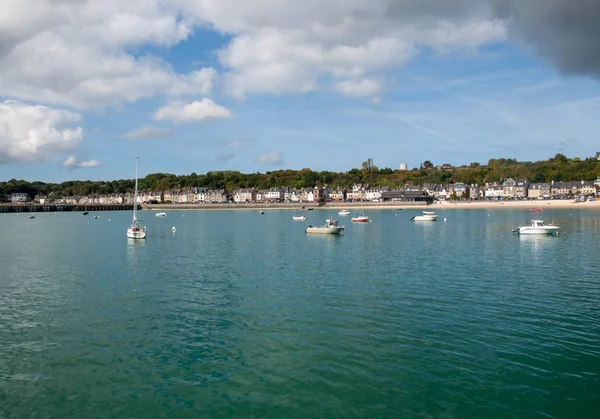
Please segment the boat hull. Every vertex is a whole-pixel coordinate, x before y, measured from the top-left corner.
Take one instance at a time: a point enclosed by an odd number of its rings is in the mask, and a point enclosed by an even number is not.
[[[165,217],[168,215],[165,213],[158,213],[154,215],[157,217]]]
[[[438,217],[437,215],[435,216],[415,216],[411,218],[411,221],[436,221]]]
[[[337,235],[341,234],[344,230],[344,227],[337,227],[333,228],[327,227],[310,227],[305,230],[306,235],[307,234],[326,235]]]
[[[558,234],[559,230],[559,228],[558,227],[554,228],[534,228],[528,227],[526,228],[520,228],[517,232],[521,235],[547,235]]]
[[[146,237],[147,231],[144,229],[134,230],[130,228],[127,231],[127,238],[134,239],[145,239]]]
[[[292,219],[297,221],[301,221],[305,220],[305,217],[303,216],[293,216]]]
[[[369,221],[370,220],[366,217],[360,217],[356,218],[352,218],[351,221],[354,223],[368,223]]]

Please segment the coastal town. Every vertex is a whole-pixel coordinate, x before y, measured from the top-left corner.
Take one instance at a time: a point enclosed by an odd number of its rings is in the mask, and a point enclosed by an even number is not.
[[[341,203],[346,202],[417,202],[429,204],[435,201],[485,201],[542,199],[560,199],[591,200],[600,194],[600,177],[593,180],[585,180],[565,182],[531,183],[526,179],[506,178],[503,183],[495,182],[482,185],[461,183],[441,184],[406,185],[400,188],[386,187],[372,187],[367,184],[356,184],[349,188],[333,188],[325,186],[316,186],[312,188],[272,188],[264,190],[252,188],[229,191],[224,189],[194,188],[159,191],[140,191],[138,198],[138,204],[218,204],[233,203],[237,204],[252,203],[304,203],[327,202]],[[32,197],[25,193],[12,193],[9,199],[12,204],[32,204],[110,205],[123,204],[133,204],[134,199],[133,194],[118,194],[57,197],[38,196]]]

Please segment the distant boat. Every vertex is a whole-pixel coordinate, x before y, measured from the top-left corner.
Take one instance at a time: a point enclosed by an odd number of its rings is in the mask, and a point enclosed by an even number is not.
[[[338,235],[344,231],[344,226],[339,226],[337,221],[329,218],[324,226],[317,227],[309,226],[305,231],[306,234],[317,234],[334,235]]]
[[[259,210],[259,215],[263,215],[264,213],[265,212],[261,210],[260,212]]]
[[[543,211],[541,208],[529,208],[528,207],[527,212],[540,213]]]
[[[423,211],[423,215],[419,216],[413,216],[410,221],[436,221],[438,217],[439,216],[432,211]]]
[[[309,208],[306,210],[310,211],[313,211],[313,208]]]
[[[559,227],[550,225],[546,225],[542,220],[532,220],[530,226],[520,226],[513,230],[513,233],[517,233],[523,235],[543,235],[558,234],[559,230]]]
[[[345,210],[341,210],[338,214],[342,216],[345,216],[350,215],[350,211],[343,209]]]
[[[31,215],[30,217],[29,215],[29,219],[35,219],[35,216]]]
[[[296,215],[292,216],[292,219],[297,221],[301,221],[305,220],[306,217],[302,215]]]
[[[155,216],[158,217],[166,217],[167,215],[167,214],[163,212],[158,212],[160,213],[156,213]]]
[[[370,221],[368,216],[364,215],[364,212],[360,211],[362,212],[358,215],[352,218],[351,221],[354,223],[367,223]]]
[[[146,226],[139,223],[137,217],[137,209],[138,187],[138,179],[139,157],[136,160],[136,173],[134,195],[133,212],[133,216],[132,223],[127,232],[127,237],[133,239],[146,239],[147,230]]]
[[[99,219],[102,217],[98,216],[94,216],[94,219]]]
[[[83,214],[84,216],[89,215],[89,212],[83,212]]]

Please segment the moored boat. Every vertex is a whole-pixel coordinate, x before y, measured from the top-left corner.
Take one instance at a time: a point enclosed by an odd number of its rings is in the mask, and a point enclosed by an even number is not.
[[[301,221],[305,220],[306,217],[301,215],[296,215],[292,216],[292,219],[297,221]]]
[[[543,211],[541,208],[529,208],[528,207],[527,212],[540,213]]]
[[[339,226],[338,220],[331,219],[327,219],[325,225],[321,226],[309,226],[305,231],[306,234],[323,234],[328,235],[339,234],[344,231],[344,226]]]
[[[344,209],[344,210],[339,211],[338,215],[345,216],[350,215],[350,211]]]
[[[158,212],[160,213],[156,213],[155,216],[158,217],[165,217],[168,215],[164,212]]]
[[[136,239],[146,239],[147,230],[146,226],[140,224],[137,218],[138,179],[139,157],[136,160],[136,173],[134,194],[133,207],[133,217],[131,226],[127,230],[127,238]]]
[[[439,216],[432,211],[423,211],[423,215],[417,216],[413,216],[410,221],[436,221],[438,217]]]
[[[513,230],[513,233],[524,235],[545,235],[558,234],[559,230],[559,226],[547,225],[541,220],[532,220],[530,226],[520,226]]]
[[[367,223],[370,221],[368,216],[365,215],[363,211],[361,211],[360,214],[357,215],[350,219],[354,223]]]

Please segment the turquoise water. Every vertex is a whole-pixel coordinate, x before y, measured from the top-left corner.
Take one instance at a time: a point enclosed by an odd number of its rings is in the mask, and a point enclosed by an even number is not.
[[[441,220],[433,224],[408,221],[417,211],[371,210],[369,225],[354,225],[333,211],[306,211],[307,222],[292,222],[290,211],[205,211],[169,212],[165,219],[144,211],[149,229],[147,241],[128,241],[124,235],[131,218],[128,212],[101,213],[99,221],[79,213],[38,213],[34,220],[11,213],[0,216],[0,418],[166,417],[373,418],[509,418],[513,417],[594,418],[600,410],[600,218],[595,211],[549,210],[533,215],[521,210],[438,210]],[[540,218],[561,226],[559,237],[514,237],[510,230],[532,218]],[[335,214],[347,226],[344,237],[305,236],[304,228]]]

